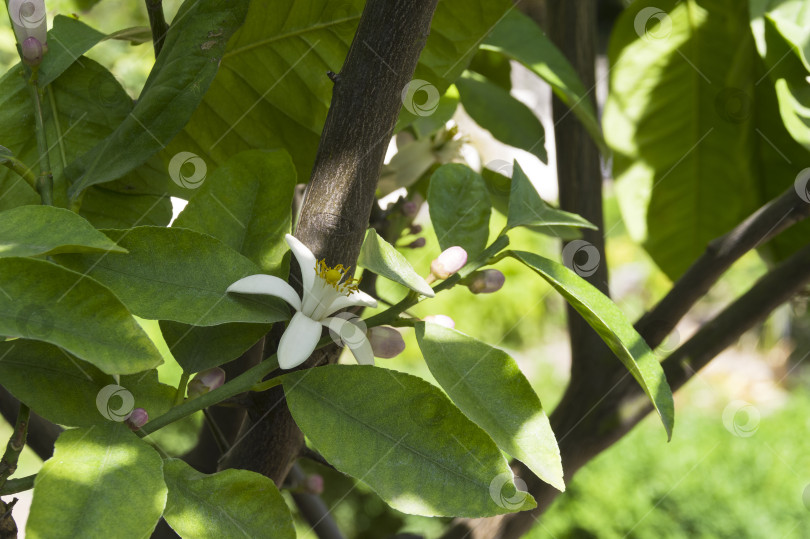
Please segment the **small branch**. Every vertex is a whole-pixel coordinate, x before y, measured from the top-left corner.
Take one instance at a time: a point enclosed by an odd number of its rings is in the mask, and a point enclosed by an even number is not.
[[[44,118],[42,110],[41,97],[36,82],[35,74],[28,82],[28,86],[34,108],[35,128],[38,152],[39,175],[36,181],[35,187],[41,198],[43,205],[53,205],[53,179],[50,165],[49,150],[44,123]]]
[[[156,58],[158,57],[162,49],[168,29],[163,9],[162,0],[146,0],[146,4],[148,16],[152,33],[153,44]]]
[[[31,475],[16,479],[8,479],[0,489],[0,496],[6,496],[33,489],[36,476],[36,474]]]
[[[190,374],[184,370],[181,375],[178,385],[175,397],[174,404],[176,406],[183,403],[186,395],[186,390],[190,376]]]
[[[12,155],[2,152],[0,155],[0,165],[3,165],[20,176],[35,190],[37,189],[37,179],[29,168],[21,161]],[[4,149],[1,146],[0,150]]]
[[[766,204],[727,234],[712,241],[704,253],[675,284],[668,294],[636,323],[636,328],[652,348],[657,347],[698,300],[704,296],[730,266],[749,251],[768,241],[792,225],[810,216],[810,205],[798,196],[792,185],[782,195]]]
[[[0,464],[0,489],[4,485],[9,476],[13,475],[16,470],[19,457],[25,445],[30,414],[30,409],[25,405],[20,403],[19,409],[13,434],[10,438]]]
[[[43,461],[49,459],[53,453],[54,444],[59,435],[62,431],[62,428],[41,417],[34,412],[31,412],[29,420],[29,428],[28,437],[26,445],[33,450],[36,455]],[[4,387],[0,386],[0,414],[10,425],[15,423],[19,408],[19,401],[10,394]]]
[[[338,528],[330,513],[330,510],[321,498],[317,495],[309,493],[292,491],[291,494],[301,516],[310,526],[312,530],[319,539],[343,539],[344,537]],[[291,469],[287,479],[294,485],[305,483],[306,479],[305,473],[298,464],[294,464]]]

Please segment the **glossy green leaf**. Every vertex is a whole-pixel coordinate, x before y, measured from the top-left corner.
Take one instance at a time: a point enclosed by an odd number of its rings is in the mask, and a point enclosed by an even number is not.
[[[593,139],[605,152],[606,148],[600,127],[589,94],[574,69],[565,57],[542,31],[536,23],[516,9],[511,9],[498,22],[483,42],[482,48],[500,52],[521,63],[549,84],[557,97],[570,108],[590,134]]]
[[[186,228],[211,235],[256,263],[262,272],[280,277],[286,277],[288,270],[283,258],[289,249],[284,239],[285,234],[290,233],[292,199],[296,182],[296,173],[291,159],[286,151],[269,151],[254,150],[241,153],[229,159],[206,178],[200,188],[192,192],[188,204],[172,226],[179,228]]]
[[[90,27],[77,19],[58,14],[53,20],[52,28],[48,33],[48,53],[44,56],[38,72],[37,83],[39,87],[43,88],[54,81],[70,66],[95,45],[105,38],[104,34]]]
[[[134,407],[144,408],[152,418],[169,411],[175,392],[174,388],[158,383],[155,371],[122,376],[117,384],[111,375],[105,374],[95,367],[48,343],[18,339],[0,343],[0,377],[5,388],[40,415],[55,423],[68,426],[88,426],[101,424],[111,421],[124,421]],[[104,390],[109,386],[116,386],[116,390]]]
[[[538,397],[514,360],[505,352],[454,330],[434,324],[419,322],[416,326],[416,335],[420,349],[433,376],[460,410],[488,433],[499,447],[522,462],[540,478],[564,492],[563,470],[557,441]]]
[[[224,364],[237,358],[252,347],[257,342],[270,330],[271,326],[267,324],[243,324],[231,323],[205,327],[199,327],[165,320],[160,322],[160,328],[173,356],[186,372],[194,373]]]
[[[110,290],[93,279],[47,261],[27,258],[0,258],[0,335],[33,339],[54,344],[110,374],[123,374],[136,373],[156,366],[162,362],[160,353],[123,304]],[[100,255],[111,257],[127,255]]]
[[[392,507],[406,513],[433,516],[483,517],[530,509],[536,505],[531,495],[515,491],[512,474],[505,459],[489,436],[460,412],[437,388],[414,376],[373,366],[354,366],[334,365],[285,374],[283,383],[288,405],[297,424],[319,452],[340,471],[365,482]]]
[[[751,35],[747,3],[730,0],[714,0],[698,3],[639,0],[623,12],[616,23],[609,48],[611,87],[603,118],[609,143],[614,151],[614,170],[619,201],[628,229],[636,240],[642,241],[653,259],[671,279],[678,279],[714,238],[724,234],[764,204],[762,184],[767,181],[784,191],[796,176],[776,177],[759,155],[774,143],[761,128],[762,118],[770,114],[757,97],[763,86],[759,60]]]
[[[118,179],[143,163],[162,148],[181,130],[200,103],[217,70],[229,38],[242,23],[247,11],[248,0],[185,0],[170,26],[160,54],[131,113],[118,125],[115,131],[70,165],[65,172],[70,181],[69,196],[74,200],[89,186]]]
[[[134,314],[143,318],[157,320],[169,320],[200,326],[206,326],[232,322],[271,323],[289,318],[286,306],[279,300],[254,296],[242,298],[226,294],[227,287],[241,278],[261,272],[255,264],[211,236],[185,229],[154,227],[140,227],[129,230],[105,230],[106,234],[130,252],[126,255],[106,256],[75,254],[56,255],[60,263],[88,274],[112,289]]]
[[[541,199],[535,188],[516,161],[515,160],[511,182],[508,211],[507,228],[513,228],[519,226],[530,226],[532,229],[547,233],[551,230],[556,232],[559,227],[583,228],[596,229],[597,227],[585,219],[575,214],[554,208]]]
[[[431,177],[428,193],[428,202],[431,220],[440,245],[443,250],[455,245],[463,247],[471,258],[483,251],[487,243],[489,232],[489,221],[491,214],[491,205],[486,185],[482,177],[465,165],[457,164],[448,164],[438,168]]]
[[[430,286],[413,268],[403,255],[399,253],[396,249],[377,234],[376,230],[370,228],[367,232],[358,260],[358,266],[368,270],[402,285],[427,297],[433,297],[435,294]]]
[[[0,257],[18,257],[42,255],[70,252],[100,252],[123,253],[127,251],[119,247],[80,216],[68,210],[47,206],[24,206],[0,212]]]
[[[169,491],[164,517],[171,527],[182,537],[203,539],[271,537],[275,539],[294,539],[296,535],[290,511],[272,480],[257,473],[245,470],[228,469],[211,475],[201,474],[180,459],[167,459],[164,465],[164,476]]]
[[[542,124],[529,107],[516,99],[506,90],[476,73],[467,71],[456,82],[464,109],[476,123],[491,133],[497,140],[533,154],[545,163],[548,159],[545,147],[545,132]]]
[[[605,295],[570,269],[563,265],[532,253],[515,251],[514,256],[542,277],[565,298],[568,302],[587,322],[595,330],[634,377],[651,400],[663,423],[670,439],[674,422],[674,406],[672,394],[660,363],[647,344],[627,319],[622,311]]]
[[[204,157],[209,164],[219,163],[241,151],[253,148],[283,148],[289,151],[302,181],[309,177],[332,94],[333,84],[326,75],[327,71],[340,72],[365,3],[361,0],[315,0],[303,3],[292,0],[281,0],[276,2],[252,2],[244,25],[229,42],[218,73],[203,101],[181,134],[177,136],[163,153],[167,160],[182,151],[193,152]],[[441,95],[465,68],[481,40],[510,6],[507,0],[444,0],[437,5],[429,35],[413,78],[428,82]],[[403,107],[400,128],[416,118]]]
[[[34,494],[26,529],[26,536],[33,539],[72,539],[80,537],[108,537],[141,539],[150,535],[158,522],[167,500],[167,489],[163,479],[162,459],[155,450],[120,423],[108,423],[98,426],[69,430],[62,433],[56,443],[53,457],[45,462],[35,481]]]
[[[468,69],[481,75],[485,78],[508,92],[512,90],[511,77],[511,66],[509,57],[498,51],[480,48],[471,61]]]

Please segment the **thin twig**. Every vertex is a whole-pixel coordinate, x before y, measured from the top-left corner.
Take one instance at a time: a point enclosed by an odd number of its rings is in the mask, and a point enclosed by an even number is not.
[[[152,33],[153,44],[156,58],[158,57],[162,49],[168,29],[168,25],[166,21],[163,9],[162,0],[146,0],[146,4],[148,16]]]
[[[30,409],[25,404],[20,403],[18,414],[14,430],[7,445],[6,450],[0,462],[0,489],[4,486],[8,477],[12,475],[16,470],[19,457],[25,445],[30,414]]]

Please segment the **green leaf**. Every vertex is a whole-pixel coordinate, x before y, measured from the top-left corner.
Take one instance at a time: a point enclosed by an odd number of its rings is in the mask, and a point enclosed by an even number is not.
[[[565,490],[562,465],[557,441],[538,397],[514,360],[504,352],[454,330],[434,324],[419,322],[415,325],[417,341],[430,371],[460,410],[488,433],[499,447],[522,462],[539,477],[561,491]]]
[[[761,102],[757,101],[759,61],[749,27],[747,3],[730,0],[681,4],[675,0],[639,0],[621,14],[614,29],[609,50],[611,65],[611,89],[603,117],[609,144],[614,151],[614,168],[620,205],[632,236],[643,244],[655,261],[671,279],[677,279],[704,250],[711,240],[729,231],[764,203],[760,182],[766,178],[785,189],[795,177],[774,180],[758,159],[762,147],[770,145],[759,128]]]
[[[292,199],[296,183],[296,173],[291,159],[286,151],[271,151],[251,150],[239,154],[229,159],[204,180],[202,187],[192,193],[187,206],[172,226],[179,228],[186,228],[211,235],[256,263],[263,273],[285,278],[288,270],[283,258],[289,249],[283,237],[290,232]]]
[[[435,294],[429,284],[420,276],[416,272],[407,260],[391,245],[378,235],[374,229],[370,228],[367,233],[358,258],[358,266],[368,270],[402,285],[427,297],[433,297]]]
[[[154,320],[169,320],[200,326],[207,326],[233,322],[270,323],[290,318],[284,303],[274,298],[238,297],[226,294],[227,287],[238,279],[260,272],[259,268],[249,260],[210,236],[185,229],[154,227],[140,227],[128,230],[110,230],[104,231],[121,246],[129,251],[128,255],[104,256],[85,254],[56,255],[61,264],[86,273],[112,289],[135,315]]]
[[[309,178],[332,94],[333,84],[326,75],[326,71],[340,72],[365,2],[361,0],[315,0],[303,3],[292,0],[272,2],[252,2],[244,25],[230,41],[219,71],[203,101],[185,128],[162,153],[167,160],[182,151],[195,152],[211,163],[219,163],[241,151],[253,148],[283,148],[290,152],[301,180]],[[511,5],[507,0],[444,0],[437,5],[429,35],[413,78],[429,82],[441,96],[464,69],[476,50],[479,42]],[[417,118],[403,109],[400,128]]]
[[[511,66],[509,57],[497,51],[480,48],[471,61],[468,69],[479,74],[506,91],[510,92],[512,88],[511,79]]]
[[[556,232],[559,227],[598,229],[593,224],[578,215],[554,208],[541,199],[535,188],[516,161],[515,160],[512,175],[508,211],[507,228],[509,229],[519,226],[528,226],[535,230],[546,233],[550,230]]]
[[[589,94],[574,69],[565,57],[533,21],[515,9],[511,9],[501,18],[483,42],[482,49],[498,51],[521,63],[549,84],[557,97],[571,109],[603,152],[607,151],[599,124]]]
[[[123,253],[127,251],[119,247],[80,216],[68,210],[40,205],[18,207],[0,213],[0,257],[20,257],[72,252],[102,252]]]
[[[480,75],[467,71],[456,82],[464,109],[477,124],[489,131],[497,140],[533,154],[545,163],[549,160],[545,148],[545,135],[543,125],[529,107],[511,96],[509,92]]]
[[[38,414],[57,424],[71,426],[89,426],[103,424],[112,421],[124,421],[134,407],[144,408],[152,418],[166,413],[172,404],[175,389],[159,383],[154,370],[121,377],[119,383],[110,375],[104,373],[92,365],[79,360],[56,346],[42,342],[17,339],[0,343],[0,375],[4,385],[16,398],[30,406]],[[109,386],[115,386],[114,390],[102,391]]]
[[[275,539],[294,539],[296,535],[289,509],[272,480],[252,471],[231,469],[208,475],[198,472],[180,459],[167,459],[164,465],[164,476],[169,491],[164,517],[171,527],[182,537],[192,537],[200,539],[271,537]]]
[[[528,493],[516,492],[512,474],[505,459],[488,435],[463,415],[437,388],[414,376],[377,367],[333,365],[285,374],[283,383],[288,405],[297,424],[325,458],[340,471],[353,476],[367,484],[393,508],[408,513],[429,516],[451,516],[480,517],[530,509],[537,505]],[[504,502],[502,486],[510,488],[512,496]]]
[[[132,111],[117,127],[115,131],[70,165],[65,172],[71,184],[67,193],[73,201],[89,186],[118,179],[134,169],[163,148],[181,130],[200,103],[216,73],[227,43],[232,34],[243,23],[247,8],[248,0],[186,0],[170,26],[161,52]]]
[[[109,289],[93,279],[46,261],[26,258],[0,258],[0,335],[27,338],[52,343],[97,367],[108,374],[127,374],[140,372],[163,363],[160,353],[123,304]]]
[[[567,267],[558,263],[528,252],[513,251],[514,256],[542,277],[565,298],[568,302],[588,323],[600,336],[635,378],[647,395],[661,418],[670,439],[674,422],[674,406],[672,394],[661,366],[653,352],[616,305],[606,296]]]
[[[37,84],[40,88],[44,88],[55,80],[85,53],[107,36],[74,18],[58,15],[53,18],[52,28],[48,33],[48,53],[44,56],[38,72]]]
[[[157,452],[122,424],[109,423],[104,425],[65,431],[59,437],[55,445],[53,457],[45,462],[35,481],[34,494],[26,529],[26,537],[51,539],[87,537],[143,538],[150,535],[158,522],[167,500],[167,488],[163,481],[162,460]]]
[[[457,164],[447,164],[438,168],[431,177],[428,193],[428,204],[432,223],[440,245],[442,249],[457,245],[462,247],[467,251],[469,258],[479,254],[486,246],[489,233],[489,221],[491,214],[491,205],[486,185],[482,177],[465,165]]]
[[[185,372],[194,373],[224,364],[237,358],[252,347],[256,343],[270,330],[271,326],[266,324],[240,324],[232,323],[206,327],[200,327],[168,321],[160,321],[160,328],[172,354]]]

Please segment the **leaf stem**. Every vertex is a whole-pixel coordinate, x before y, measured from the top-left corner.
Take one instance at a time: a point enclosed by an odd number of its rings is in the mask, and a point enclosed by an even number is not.
[[[29,168],[21,161],[12,155],[8,154],[3,151],[0,155],[0,165],[3,165],[22,177],[31,187],[31,188],[36,190],[37,186],[36,185],[37,179]]]
[[[175,406],[182,404],[186,395],[186,390],[190,376],[190,374],[184,370],[182,374],[178,385],[174,403]]]
[[[146,4],[148,16],[152,33],[152,37],[155,54],[155,59],[160,55],[168,29],[168,25],[166,21],[163,9],[162,0],[146,0]]]
[[[0,489],[0,496],[6,496],[32,489],[34,486],[34,482],[36,478],[36,474],[31,475],[16,479],[9,479]]]
[[[14,430],[10,438],[0,464],[0,488],[2,488],[7,480],[16,470],[19,456],[25,445],[30,415],[30,408],[21,402],[20,403],[19,409]]]
[[[29,91],[34,107],[35,128],[38,152],[39,175],[36,181],[35,187],[41,198],[43,205],[53,205],[53,178],[50,165],[49,152],[42,109],[41,96],[37,86],[37,72],[35,68],[31,77],[28,82]]]

